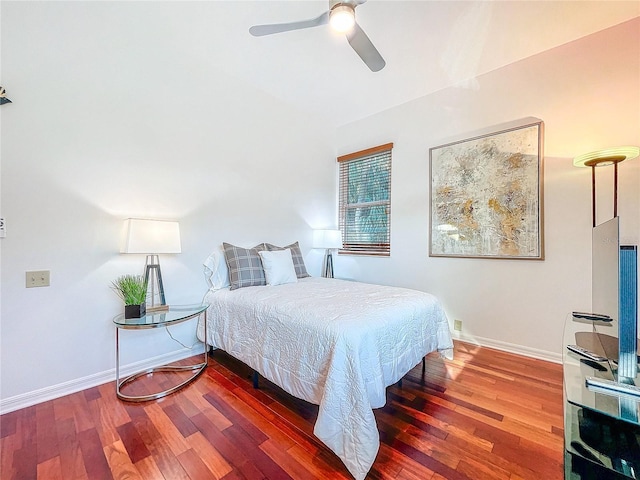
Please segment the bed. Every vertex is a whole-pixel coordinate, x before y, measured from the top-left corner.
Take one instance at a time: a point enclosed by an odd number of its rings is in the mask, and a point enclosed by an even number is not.
[[[231,289],[212,284],[203,301],[209,304],[207,316],[208,345],[221,349],[249,366],[290,394],[320,406],[313,433],[339,457],[356,480],[364,479],[375,459],[379,448],[379,436],[373,410],[384,406],[386,399],[386,387],[397,382],[429,353],[438,350],[444,357],[453,358],[453,344],[446,316],[437,298],[430,294],[414,290],[333,279],[305,276],[292,283]],[[198,337],[204,342],[203,325],[198,327]]]

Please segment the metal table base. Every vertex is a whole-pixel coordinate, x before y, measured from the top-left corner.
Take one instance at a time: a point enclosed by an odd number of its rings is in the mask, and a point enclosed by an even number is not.
[[[116,394],[119,399],[131,402],[143,402],[158,399],[166,396],[182,388],[192,382],[205,370],[208,365],[208,351],[206,343],[207,333],[207,311],[205,310],[185,317],[176,323],[181,323],[190,319],[203,315],[205,346],[202,362],[191,365],[163,365],[147,369],[130,375],[120,380],[119,330],[123,327],[116,327]],[[154,393],[143,395],[127,395],[121,391],[124,386],[131,383],[141,377],[151,374],[162,372],[184,372],[186,371],[194,371],[193,375],[173,387]],[[159,326],[167,326],[164,324],[154,324],[149,326],[138,326],[133,328],[156,328]]]

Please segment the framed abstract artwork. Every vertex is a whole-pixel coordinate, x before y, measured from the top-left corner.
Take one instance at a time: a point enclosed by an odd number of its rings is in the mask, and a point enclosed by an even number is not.
[[[543,121],[537,122],[431,148],[429,152],[431,193],[429,256],[510,259],[544,259],[543,220]]]

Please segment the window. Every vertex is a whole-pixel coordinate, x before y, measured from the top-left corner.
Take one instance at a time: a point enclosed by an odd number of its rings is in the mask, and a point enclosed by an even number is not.
[[[343,247],[339,253],[389,256],[390,252],[391,174],[391,151],[394,145],[390,143],[358,152],[338,157],[339,169],[339,223],[342,234]]]

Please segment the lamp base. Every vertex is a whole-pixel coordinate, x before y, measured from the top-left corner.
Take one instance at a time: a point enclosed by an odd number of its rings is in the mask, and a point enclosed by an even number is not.
[[[327,249],[325,256],[324,264],[323,267],[322,276],[326,278],[334,278],[333,265],[333,261],[332,254],[330,249]]]
[[[145,269],[145,279],[150,289],[150,302],[148,302],[147,310],[151,311],[153,308],[166,306],[164,290],[161,272],[158,255],[147,255]],[[156,303],[156,295],[159,295],[159,303]]]

